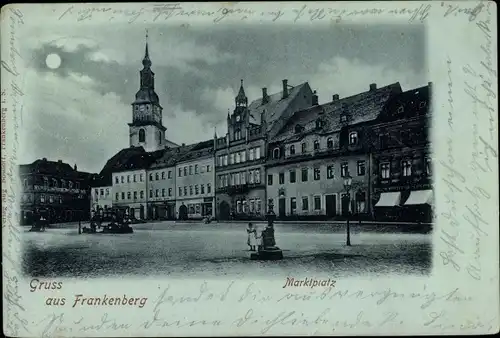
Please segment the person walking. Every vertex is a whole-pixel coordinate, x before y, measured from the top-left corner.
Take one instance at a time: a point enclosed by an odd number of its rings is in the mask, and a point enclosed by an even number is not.
[[[256,251],[257,239],[257,232],[256,228],[254,228],[252,223],[248,223],[248,226],[246,230],[247,232],[247,245],[248,245],[250,249],[248,250],[252,251]]]

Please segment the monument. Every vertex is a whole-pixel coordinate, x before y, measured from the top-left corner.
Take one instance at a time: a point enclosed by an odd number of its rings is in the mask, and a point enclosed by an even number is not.
[[[261,234],[261,243],[258,247],[258,251],[251,254],[250,258],[253,260],[279,260],[283,259],[283,254],[281,249],[276,246],[276,242],[274,234],[274,222],[276,218],[276,215],[273,210],[274,204],[273,206],[272,199],[269,203],[268,210],[266,217],[268,223],[266,227]]]

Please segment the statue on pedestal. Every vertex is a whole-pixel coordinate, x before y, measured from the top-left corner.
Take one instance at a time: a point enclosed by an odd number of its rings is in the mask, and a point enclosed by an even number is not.
[[[251,255],[251,259],[276,260],[284,259],[283,258],[282,250],[276,246],[276,242],[274,232],[274,223],[276,216],[273,210],[273,206],[272,201],[270,201],[268,211],[266,216],[268,223],[265,229],[261,233],[261,243],[258,248],[258,252]]]

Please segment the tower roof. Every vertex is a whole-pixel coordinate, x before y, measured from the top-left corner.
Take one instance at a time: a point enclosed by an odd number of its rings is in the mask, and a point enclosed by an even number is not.
[[[248,103],[248,99],[246,96],[243,86],[243,79],[241,79],[241,83],[240,88],[238,94],[235,99],[236,106],[247,105]]]
[[[151,61],[149,57],[148,42],[148,30],[146,30],[146,38],[145,51],[145,55],[142,61],[143,66],[146,68],[152,67],[151,66]]]

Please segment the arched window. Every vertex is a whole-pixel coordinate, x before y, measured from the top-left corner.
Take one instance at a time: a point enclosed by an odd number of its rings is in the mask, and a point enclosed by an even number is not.
[[[139,132],[139,142],[145,142],[145,131],[144,129],[140,129]]]
[[[318,140],[315,140],[314,143],[314,150],[319,150],[320,146],[320,144]]]
[[[302,126],[298,124],[295,126],[295,133],[300,133],[302,130]]]
[[[295,153],[295,147],[296,146],[292,145],[290,147],[290,155],[294,155]]]
[[[301,148],[303,154],[304,153],[307,151],[307,145],[305,142],[301,144]]]
[[[328,149],[332,149],[333,147],[333,137],[332,139],[331,137],[327,139],[327,147]]]
[[[273,157],[274,159],[278,159],[280,154],[279,149],[280,148],[275,148],[273,152]]]
[[[162,143],[162,138],[161,131],[158,131],[157,135],[158,135],[159,144],[161,145]]]
[[[358,133],[356,132],[351,132],[349,135],[349,144],[352,145],[353,145],[357,144],[358,140]]]

